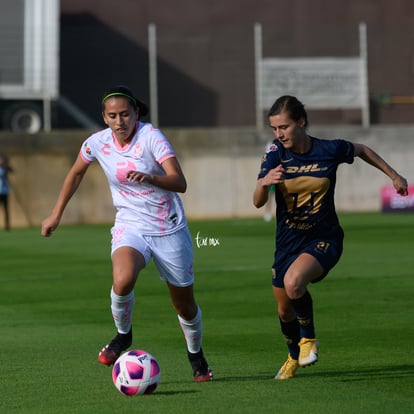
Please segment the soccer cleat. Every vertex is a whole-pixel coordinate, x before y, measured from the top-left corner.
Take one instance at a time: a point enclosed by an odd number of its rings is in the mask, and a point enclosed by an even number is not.
[[[280,368],[275,377],[276,380],[283,380],[292,378],[295,374],[296,371],[299,367],[298,361],[292,358],[292,357],[289,353],[287,359],[281,368]]]
[[[117,359],[118,359],[122,352],[129,348],[132,342],[132,330],[127,334],[122,334],[118,333],[111,341],[111,342],[104,347],[100,352],[98,356],[98,362],[102,364],[110,366],[114,364]]]
[[[207,362],[203,354],[202,348],[197,354],[193,354],[188,351],[187,352],[188,357],[193,371],[193,380],[196,382],[205,382],[213,380],[213,375],[212,371]]]
[[[203,373],[202,371],[198,371],[194,372],[194,374],[193,378],[194,382],[205,382],[213,380],[213,375],[212,371],[210,367],[207,367],[207,371]]]
[[[301,367],[312,365],[318,361],[318,343],[316,339],[302,338],[299,343],[300,350],[298,362]]]

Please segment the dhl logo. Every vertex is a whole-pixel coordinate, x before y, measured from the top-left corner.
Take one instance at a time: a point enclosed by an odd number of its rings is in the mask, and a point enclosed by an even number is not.
[[[327,167],[321,167],[320,168],[318,164],[309,164],[311,165],[306,165],[298,167],[299,166],[287,166],[286,168],[286,172],[287,174],[300,173],[307,173],[323,171],[327,170]]]

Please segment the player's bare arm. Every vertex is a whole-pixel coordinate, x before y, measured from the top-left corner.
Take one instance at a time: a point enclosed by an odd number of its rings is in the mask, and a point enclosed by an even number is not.
[[[158,175],[146,174],[139,171],[129,171],[127,174],[127,179],[132,182],[134,181],[138,183],[147,183],[161,188],[170,191],[178,192],[183,193],[186,191],[187,185],[185,177],[183,173],[180,165],[178,161],[175,157],[173,157],[166,160],[162,163],[162,166],[166,174],[167,175]]]
[[[397,193],[404,196],[408,195],[408,184],[406,179],[397,172],[380,156],[374,151],[370,148],[365,145],[361,144],[354,144],[355,151],[355,155],[362,159],[369,164],[377,168],[382,171],[390,178]]]
[[[61,217],[66,206],[77,189],[85,174],[89,166],[78,154],[78,157],[68,173],[64,181],[56,203],[50,215],[42,222],[41,235],[47,237],[51,236],[54,230],[58,227]]]
[[[280,163],[276,168],[270,170],[266,176],[257,180],[257,182],[253,197],[253,204],[258,208],[262,207],[268,201],[269,187],[272,185],[283,183],[284,179],[284,175],[285,171]]]

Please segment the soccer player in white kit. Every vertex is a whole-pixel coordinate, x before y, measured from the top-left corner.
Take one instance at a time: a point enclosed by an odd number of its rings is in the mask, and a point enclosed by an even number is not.
[[[135,97],[128,87],[116,86],[105,93],[102,100],[102,115],[107,128],[92,135],[85,140],[78,156],[65,179],[52,213],[42,223],[41,235],[48,237],[58,226],[64,210],[80,183],[90,164],[96,160],[101,166],[107,178],[117,212],[114,225],[111,230],[112,238],[111,254],[113,271],[113,283],[110,295],[112,314],[118,334],[99,352],[98,362],[110,366],[132,343],[132,314],[134,303],[134,287],[140,271],[153,259],[162,280],[166,281],[187,345],[187,354],[192,367],[194,381],[201,382],[212,380],[213,376],[202,351],[202,313],[194,298],[193,247],[181,199],[177,193],[186,191],[187,184],[179,163],[170,144],[164,135],[150,124],[139,120],[149,112],[147,106]]]

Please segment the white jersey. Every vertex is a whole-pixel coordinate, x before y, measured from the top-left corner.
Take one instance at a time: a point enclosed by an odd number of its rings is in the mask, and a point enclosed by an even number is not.
[[[116,222],[133,222],[138,232],[145,235],[163,235],[172,233],[187,225],[181,198],[176,192],[168,191],[146,183],[129,182],[126,177],[127,172],[131,170],[139,171],[147,174],[166,175],[161,165],[166,160],[175,156],[174,150],[164,135],[148,123],[138,122],[136,131],[130,143],[126,147],[121,147],[109,128],[98,132],[87,138],[81,147],[80,154],[85,162],[90,163],[97,160],[100,164],[108,180],[112,195],[113,203],[117,210],[116,217]]]

